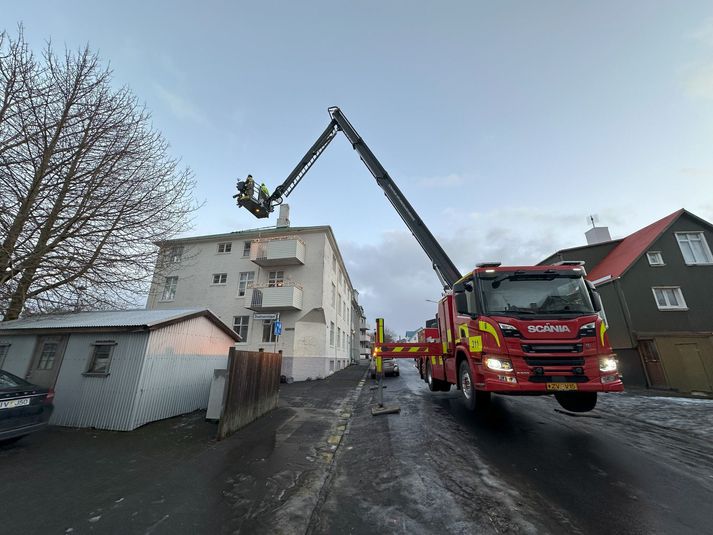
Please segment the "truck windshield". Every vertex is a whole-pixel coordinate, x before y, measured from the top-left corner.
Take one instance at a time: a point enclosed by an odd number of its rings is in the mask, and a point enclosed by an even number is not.
[[[583,278],[579,275],[542,273],[504,272],[494,277],[480,278],[480,283],[485,309],[488,314],[521,315],[578,315],[595,313]]]

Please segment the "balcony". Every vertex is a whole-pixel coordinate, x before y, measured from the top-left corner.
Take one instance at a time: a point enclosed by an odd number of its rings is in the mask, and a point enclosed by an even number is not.
[[[248,287],[246,291],[246,296],[247,308],[256,312],[270,312],[296,310],[301,310],[303,302],[303,291],[302,286],[293,282],[285,282],[280,286],[269,286],[266,284],[255,284]]]
[[[252,242],[250,253],[250,259],[256,264],[263,267],[294,265],[303,265],[305,262],[305,255],[306,247],[304,241],[298,238],[292,237],[288,238],[285,237],[281,238],[257,239]]]

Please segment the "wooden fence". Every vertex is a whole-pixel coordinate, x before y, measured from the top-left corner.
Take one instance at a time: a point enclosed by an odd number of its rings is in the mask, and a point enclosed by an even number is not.
[[[217,439],[221,440],[278,406],[282,353],[238,351],[231,347],[229,355],[227,375],[223,401],[223,409],[219,425]]]

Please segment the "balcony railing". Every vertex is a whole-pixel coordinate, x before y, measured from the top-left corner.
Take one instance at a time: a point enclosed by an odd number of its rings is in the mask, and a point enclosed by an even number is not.
[[[250,258],[254,263],[263,267],[291,265],[301,265],[305,263],[306,246],[304,241],[296,237],[279,237],[277,238],[266,238],[254,240],[251,245]]]
[[[264,312],[286,310],[301,310],[303,302],[303,290],[300,284],[288,281],[285,281],[279,285],[259,284],[249,285],[246,291],[246,301],[250,304],[245,307],[257,312]]]

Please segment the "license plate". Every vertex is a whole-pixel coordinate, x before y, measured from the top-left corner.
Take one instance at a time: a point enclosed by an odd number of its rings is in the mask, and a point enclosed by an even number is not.
[[[21,399],[12,400],[4,401],[0,401],[0,409],[5,409],[18,407],[22,406],[26,406],[30,404],[30,398],[23,398]]]
[[[545,388],[549,391],[568,391],[577,390],[578,388],[577,383],[547,383]]]

